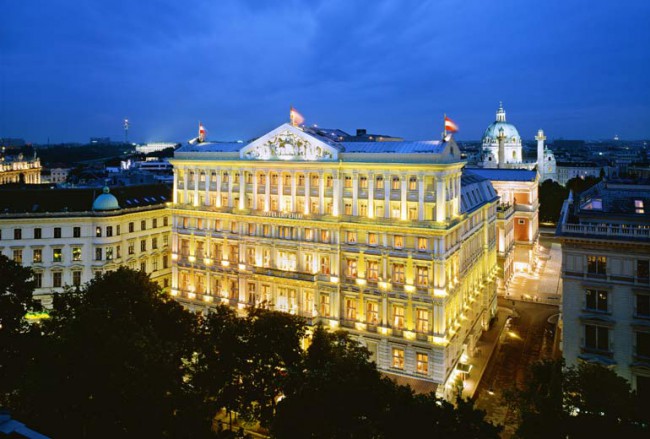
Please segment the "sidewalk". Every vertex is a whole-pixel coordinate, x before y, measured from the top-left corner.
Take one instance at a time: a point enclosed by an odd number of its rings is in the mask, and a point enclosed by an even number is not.
[[[512,311],[508,308],[500,306],[497,309],[497,320],[489,330],[482,335],[477,344],[477,354],[473,357],[469,358],[468,362],[472,367],[468,378],[464,381],[463,398],[472,398],[478,387],[489,362],[499,343],[500,338],[505,326],[507,318],[512,315]]]

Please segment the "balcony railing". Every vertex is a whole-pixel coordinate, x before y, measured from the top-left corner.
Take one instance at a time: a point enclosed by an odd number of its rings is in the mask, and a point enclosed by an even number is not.
[[[564,223],[561,227],[561,232],[568,234],[575,234],[596,236],[605,238],[610,237],[629,239],[650,239],[650,227],[646,226],[635,227],[614,225],[602,225],[580,224],[568,224]]]

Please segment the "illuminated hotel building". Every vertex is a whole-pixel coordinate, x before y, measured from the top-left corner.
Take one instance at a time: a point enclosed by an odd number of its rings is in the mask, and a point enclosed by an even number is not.
[[[463,174],[459,148],[454,141],[345,142],[337,130],[304,129],[285,124],[249,143],[191,143],[177,150],[172,161],[175,170],[172,217],[172,295],[193,310],[223,302],[241,310],[250,305],[267,306],[305,317],[310,325],[319,322],[333,328],[345,328],[368,347],[380,371],[423,384],[449,398],[456,376],[468,366],[475,344],[496,310],[496,224],[498,197],[489,181],[478,175]]]

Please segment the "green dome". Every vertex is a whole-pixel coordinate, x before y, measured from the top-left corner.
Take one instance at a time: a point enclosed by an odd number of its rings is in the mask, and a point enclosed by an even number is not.
[[[120,209],[120,207],[117,198],[111,194],[108,187],[103,187],[103,193],[97,197],[93,203],[92,210],[97,211],[107,211]]]
[[[501,130],[502,130],[505,137],[505,143],[510,143],[521,144],[521,138],[515,126],[507,122],[506,121],[506,113],[501,102],[496,113],[496,121],[488,126],[483,136],[483,143],[486,144],[498,143],[498,137]]]

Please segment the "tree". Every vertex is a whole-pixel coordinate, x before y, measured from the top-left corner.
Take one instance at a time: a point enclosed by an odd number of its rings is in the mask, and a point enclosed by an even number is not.
[[[28,325],[24,318],[26,314],[31,311],[40,310],[40,305],[33,297],[34,284],[33,275],[31,270],[0,254],[0,337],[7,335],[14,335],[25,330]]]
[[[541,222],[548,222],[557,223],[560,215],[564,200],[568,198],[569,191],[558,183],[551,180],[546,180],[539,186],[539,195],[540,203],[539,214]]]
[[[12,403],[16,415],[56,437],[199,437],[209,431],[209,419],[201,419],[196,392],[186,383],[188,371],[187,363],[191,361],[194,350],[197,318],[180,305],[161,293],[159,286],[141,272],[121,268],[95,278],[85,287],[56,296],[50,322],[45,324],[42,342],[27,370],[28,380],[21,384]]]
[[[524,388],[512,390],[510,394],[513,407],[518,411],[521,421],[516,435],[523,438],[556,438],[609,437],[616,435],[628,437],[644,437],[648,435],[648,416],[640,411],[640,406],[627,381],[608,368],[596,364],[584,363],[566,369],[563,362],[546,360],[532,365],[530,376]]]

